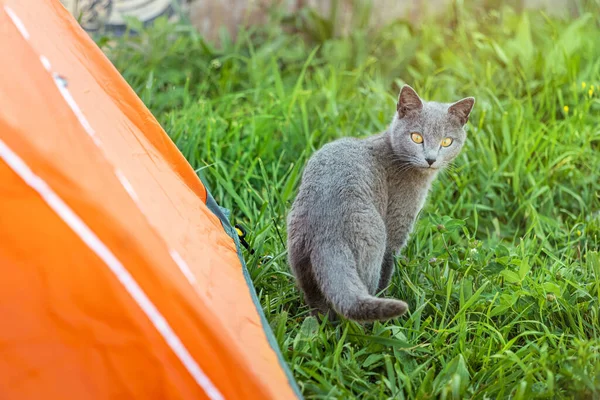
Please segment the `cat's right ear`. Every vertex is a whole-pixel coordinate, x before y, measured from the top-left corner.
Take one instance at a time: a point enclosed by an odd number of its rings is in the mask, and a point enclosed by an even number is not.
[[[423,104],[420,98],[414,89],[408,85],[404,85],[401,90],[397,104],[397,110],[399,118],[402,118],[412,111],[419,111],[423,108]]]
[[[456,102],[451,105],[448,110],[449,114],[454,115],[460,121],[461,125],[465,125],[467,123],[470,114],[475,102],[475,97],[469,97]]]

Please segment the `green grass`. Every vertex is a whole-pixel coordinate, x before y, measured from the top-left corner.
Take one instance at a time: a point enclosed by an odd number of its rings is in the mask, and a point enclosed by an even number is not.
[[[285,356],[306,398],[516,398],[600,398],[600,39],[600,3],[591,1],[569,20],[552,19],[539,12],[519,13],[507,7],[491,9],[460,7],[415,27],[400,20],[376,32],[365,29],[365,20],[358,21],[350,37],[333,37],[333,23],[308,12],[288,19],[275,12],[269,25],[241,33],[234,43],[224,35],[221,48],[207,43],[187,25],[169,26],[161,21],[135,38],[101,41],[104,50],[162,124],[221,205],[231,209],[233,222],[246,225],[256,255],[244,254],[263,307]],[[287,266],[285,242],[285,219],[307,158],[323,144],[343,136],[363,136],[383,130],[391,119],[400,85],[406,81],[426,99],[449,101],[473,95],[477,100],[468,128],[469,140],[456,164],[437,181],[398,266],[388,295],[408,301],[412,311],[401,319],[364,326],[346,320],[336,327],[310,318]]]

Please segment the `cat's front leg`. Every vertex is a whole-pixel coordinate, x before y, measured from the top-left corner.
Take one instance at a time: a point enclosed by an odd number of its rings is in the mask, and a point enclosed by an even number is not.
[[[378,293],[380,293],[388,287],[391,281],[392,276],[395,269],[395,259],[394,254],[399,254],[400,251],[406,244],[410,230],[411,230],[413,221],[409,219],[407,220],[398,219],[393,227],[388,227],[388,241],[386,251],[383,260],[378,288]]]
[[[381,273],[377,293],[381,293],[383,291],[389,286],[395,267],[395,261],[393,253],[388,249],[384,255],[382,266],[381,269]]]

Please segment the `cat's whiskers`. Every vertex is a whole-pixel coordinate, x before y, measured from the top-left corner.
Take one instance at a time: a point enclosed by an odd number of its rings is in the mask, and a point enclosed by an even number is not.
[[[439,170],[442,174],[450,177],[450,178],[457,173],[458,169],[452,162],[444,162],[439,169]]]
[[[401,173],[417,168],[419,168],[413,164],[415,163],[408,162],[403,160],[401,162],[397,162],[401,160],[396,160],[396,162],[392,163],[392,167],[394,172],[397,173]]]
[[[414,168],[412,165],[408,164],[403,164],[393,171],[397,174],[399,174],[408,171]]]
[[[388,161],[392,163],[395,167],[398,164],[402,165],[406,165],[412,168],[417,168],[419,164],[419,159],[411,154],[405,153],[394,153],[390,156]]]
[[[459,170],[458,169],[454,164],[453,162],[447,162],[442,165],[442,167],[443,169],[448,171],[449,172],[455,173]]]

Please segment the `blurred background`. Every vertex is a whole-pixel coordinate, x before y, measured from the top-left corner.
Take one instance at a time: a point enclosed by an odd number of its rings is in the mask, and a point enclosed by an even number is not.
[[[370,2],[358,0],[61,0],[66,7],[77,17],[84,28],[89,31],[109,31],[119,34],[125,30],[127,17],[136,18],[150,25],[157,17],[166,16],[176,19],[181,17],[188,18],[204,37],[210,40],[218,40],[219,31],[225,28],[231,37],[235,37],[240,28],[267,23],[270,8],[277,7],[284,13],[292,14],[300,12],[306,8],[310,8],[321,18],[338,21],[335,25],[336,34],[345,35],[351,31],[355,19],[365,17],[366,12],[370,14],[369,27],[375,28],[399,19],[408,19],[416,22],[425,15],[445,13],[451,5],[460,6],[462,2],[450,0],[413,0],[409,1],[389,0],[374,0]],[[565,17],[577,12],[579,2],[575,0],[517,0],[506,2],[518,9],[533,9],[542,10],[550,14]],[[486,8],[500,3],[498,1],[473,1]]]

